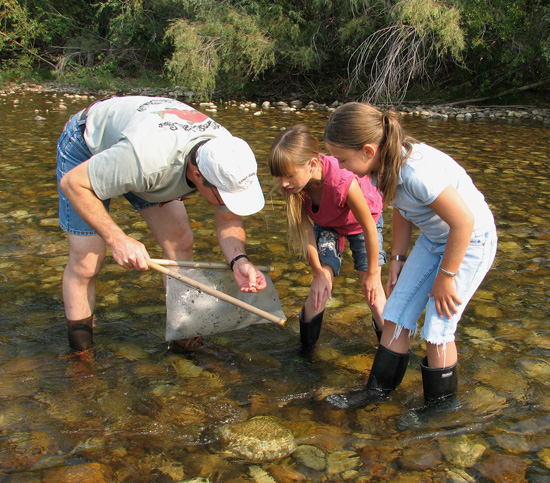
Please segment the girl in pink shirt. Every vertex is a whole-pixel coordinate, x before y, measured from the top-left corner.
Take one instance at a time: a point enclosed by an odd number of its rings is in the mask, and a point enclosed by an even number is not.
[[[382,197],[369,178],[359,178],[348,170],[340,169],[336,158],[319,153],[318,142],[312,135],[307,127],[299,125],[281,132],[273,143],[269,156],[270,174],[278,178],[287,200],[287,216],[290,245],[307,258],[313,272],[313,280],[310,293],[300,313],[300,337],[303,348],[312,348],[319,337],[325,306],[331,295],[333,280],[339,273],[342,261],[341,257],[347,237],[350,244],[355,268],[360,274],[362,292],[371,311],[373,327],[379,339],[383,325],[382,311],[387,300],[381,282],[381,267],[386,261],[382,246]]]

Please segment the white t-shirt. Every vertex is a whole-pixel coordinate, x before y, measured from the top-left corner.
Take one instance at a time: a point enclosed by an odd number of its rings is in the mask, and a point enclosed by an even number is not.
[[[84,136],[86,143],[93,155],[88,162],[88,172],[93,190],[102,201],[131,191],[149,202],[167,202],[190,193],[196,189],[188,185],[185,175],[189,152],[198,141],[232,135],[225,128],[204,114],[181,102],[167,98],[129,96],[103,100],[93,105],[88,114]]]
[[[466,172],[453,158],[442,152],[425,144],[415,144],[412,149],[412,153],[401,170],[398,181],[395,198],[391,204],[400,211],[404,218],[418,226],[428,239],[435,243],[446,243],[449,231],[449,225],[439,217],[429,205],[440,195],[447,186],[453,186],[471,211],[475,219],[473,237],[479,236],[494,229],[494,217],[483,195],[475,186],[471,178]]]

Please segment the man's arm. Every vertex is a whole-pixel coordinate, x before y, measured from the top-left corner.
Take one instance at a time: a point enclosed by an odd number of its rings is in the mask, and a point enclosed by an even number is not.
[[[109,245],[114,260],[120,265],[126,268],[134,268],[147,271],[148,266],[147,262],[150,258],[145,246],[138,241],[126,235],[110,216],[104,207],[101,201],[94,193],[87,170],[88,166],[88,160],[74,168],[64,175],[60,182],[60,188],[67,197],[77,212],[103,239]]]
[[[239,255],[246,254],[246,235],[243,222],[241,217],[231,212],[215,209],[215,219],[219,243],[223,254],[229,263]],[[235,279],[242,292],[256,292],[265,288],[267,284],[264,276],[247,258],[243,257],[235,261],[233,268]]]

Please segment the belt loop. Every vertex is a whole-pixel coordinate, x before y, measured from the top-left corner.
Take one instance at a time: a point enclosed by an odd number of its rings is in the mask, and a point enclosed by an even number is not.
[[[86,127],[86,125],[87,117],[92,106],[96,104],[105,100],[109,99],[111,98],[103,98],[105,99],[100,99],[93,102],[86,108],[82,110],[77,113],[77,123],[81,129],[83,135]]]

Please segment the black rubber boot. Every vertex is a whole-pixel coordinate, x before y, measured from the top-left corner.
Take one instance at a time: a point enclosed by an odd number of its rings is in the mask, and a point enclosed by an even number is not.
[[[424,394],[424,405],[404,413],[400,416],[396,424],[399,431],[403,431],[421,427],[425,429],[434,426],[440,427],[446,419],[446,413],[452,414],[459,407],[459,403],[455,397],[458,385],[457,364],[446,368],[431,368],[427,366],[427,358],[425,357],[420,363],[422,375]]]
[[[364,390],[345,394],[337,394],[329,396],[326,399],[330,404],[338,408],[343,409],[363,407],[370,403],[384,398],[401,384],[408,365],[410,353],[400,354],[392,351],[380,345],[375,356],[368,382]]]
[[[324,311],[314,316],[310,322],[304,322],[304,309],[303,307],[299,315],[300,329],[300,337],[302,348],[307,349],[312,348],[316,343],[319,337],[323,319]]]
[[[382,335],[382,330],[380,330],[377,328],[376,323],[373,316],[372,321],[372,325],[376,335],[379,343],[380,343]]]
[[[93,343],[93,315],[80,320],[72,321],[66,318],[69,344],[72,349],[79,352],[83,351],[92,347]]]
[[[457,363],[449,367],[443,368],[432,368],[428,366],[427,356],[421,360],[421,367],[424,395],[425,403],[429,406],[433,406],[452,398],[457,394],[458,382]]]

